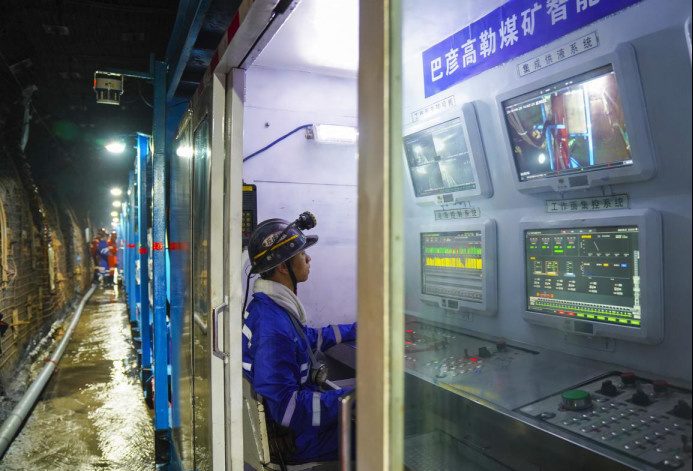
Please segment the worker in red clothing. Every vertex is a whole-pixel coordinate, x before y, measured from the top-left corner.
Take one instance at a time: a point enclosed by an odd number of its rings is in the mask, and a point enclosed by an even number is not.
[[[116,231],[112,231],[110,237],[107,242],[109,251],[108,260],[109,270],[109,274],[107,283],[111,285],[115,283],[115,279],[118,261],[117,258],[118,247],[117,246],[117,235]]]

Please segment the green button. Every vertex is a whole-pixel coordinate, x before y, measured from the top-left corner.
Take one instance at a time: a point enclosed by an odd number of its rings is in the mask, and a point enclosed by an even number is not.
[[[568,400],[575,401],[586,400],[590,398],[589,392],[582,390],[568,390],[562,393],[563,399]]]

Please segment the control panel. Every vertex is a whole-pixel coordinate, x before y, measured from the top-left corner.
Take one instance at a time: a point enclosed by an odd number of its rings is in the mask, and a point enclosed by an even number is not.
[[[554,358],[529,349],[512,345],[503,339],[488,339],[466,333],[458,332],[417,320],[410,320],[405,325],[405,369],[407,374],[459,395],[478,397],[509,410],[513,409],[564,388],[568,385],[597,376],[601,371],[585,365],[570,365],[558,374],[553,374],[539,384],[529,384],[527,378],[539,370],[550,371]]]
[[[242,214],[242,246],[243,248],[247,247],[251,235],[257,225],[257,187],[253,184],[245,184],[244,182],[243,187]]]
[[[432,380],[447,380],[469,374],[478,374],[495,366],[507,366],[516,357],[530,354],[518,349],[508,347],[504,339],[494,342],[461,334],[445,329],[417,322],[407,323],[405,334],[405,357],[407,372],[411,373],[416,372]]]
[[[692,459],[691,448],[692,428],[691,391],[672,386],[663,380],[652,380],[638,377],[632,372],[610,374],[571,389],[565,390],[520,408],[519,412],[538,419],[557,428],[598,443],[613,453],[627,455],[657,469],[678,469],[691,470]]]

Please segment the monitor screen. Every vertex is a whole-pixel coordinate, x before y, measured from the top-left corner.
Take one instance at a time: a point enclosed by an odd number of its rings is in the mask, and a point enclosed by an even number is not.
[[[526,307],[527,311],[598,323],[622,326],[639,329],[642,323],[641,314],[640,232],[638,225],[617,225],[619,226],[529,229],[524,231],[525,247]]]
[[[480,230],[469,230],[467,231],[433,232],[421,233],[421,260],[422,294],[427,295],[439,296],[449,299],[478,303],[483,302],[483,253],[482,234]],[[454,302],[452,307],[458,306]]]
[[[553,177],[560,175],[573,175],[600,170],[631,166],[633,162],[629,133],[626,123],[617,79],[612,63],[501,102],[518,180],[522,182]]]
[[[409,135],[404,137],[404,149],[412,180],[416,198],[460,191],[477,190],[477,183],[461,118],[455,118]]]

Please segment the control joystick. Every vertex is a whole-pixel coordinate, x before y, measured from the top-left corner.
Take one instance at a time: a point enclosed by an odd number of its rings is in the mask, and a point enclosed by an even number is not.
[[[606,380],[601,383],[601,387],[598,392],[606,396],[612,397],[617,396],[620,392],[616,386],[615,386],[611,380]]]
[[[640,388],[638,388],[631,398],[631,402],[639,406],[649,406],[652,402],[649,396]]]
[[[487,347],[483,346],[485,347],[479,347],[478,352],[478,356],[482,358],[487,358],[491,357],[491,354]]]
[[[690,405],[684,400],[679,400],[675,407],[668,413],[682,419],[687,420],[692,420],[693,412]]]

